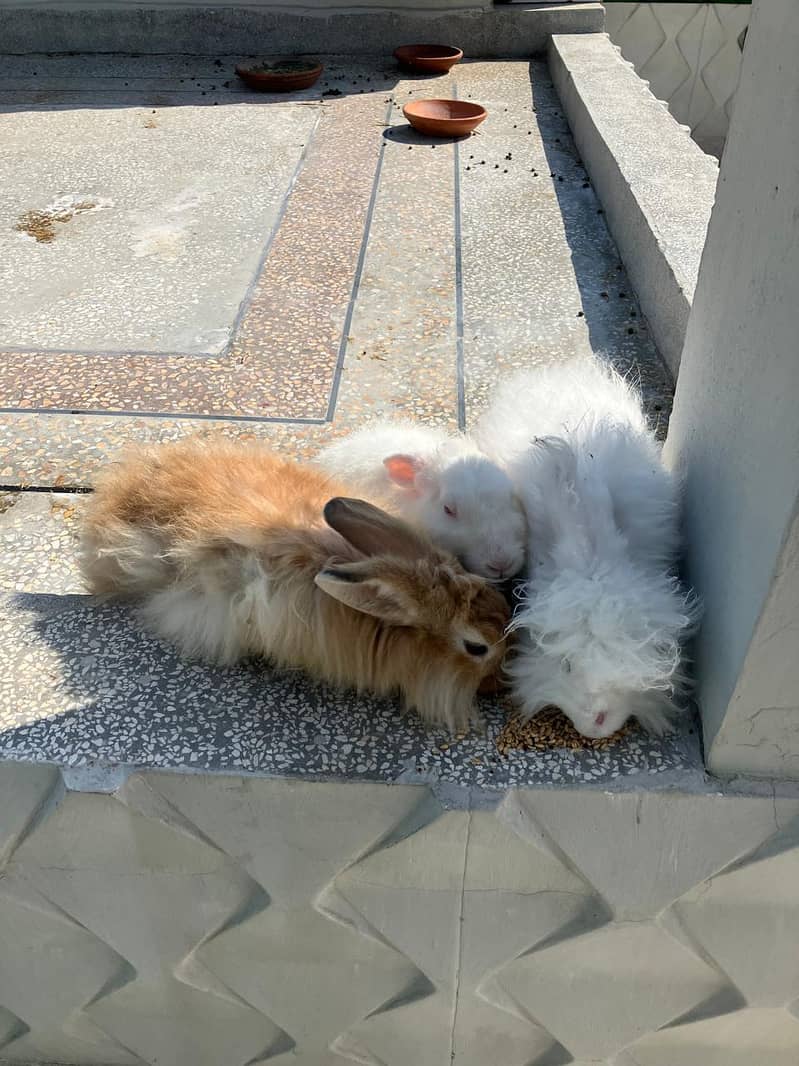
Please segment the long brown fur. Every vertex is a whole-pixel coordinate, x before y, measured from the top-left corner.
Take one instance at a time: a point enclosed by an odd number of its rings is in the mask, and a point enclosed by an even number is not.
[[[136,599],[144,622],[187,654],[227,664],[247,655],[261,655],[284,667],[298,667],[335,684],[388,695],[400,692],[407,708],[417,710],[428,721],[463,729],[473,716],[476,688],[499,669],[509,611],[501,595],[403,522],[357,500],[338,499],[353,494],[323,473],[279,458],[264,448],[189,440],[155,447],[134,447],[101,475],[85,517],[82,568],[89,589],[100,597]],[[488,645],[488,652],[477,658],[467,652],[464,641]]]

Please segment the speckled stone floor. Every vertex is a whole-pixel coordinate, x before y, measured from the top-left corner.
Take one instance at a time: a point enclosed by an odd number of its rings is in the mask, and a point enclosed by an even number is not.
[[[606,787],[652,787],[661,780],[702,778],[698,739],[691,720],[678,736],[659,741],[638,731],[603,751],[556,749],[544,752],[499,754],[495,743],[506,709],[490,699],[482,702],[486,731],[455,739],[443,730],[426,731],[414,716],[403,716],[395,704],[311,684],[300,674],[275,672],[259,662],[223,670],[180,660],[170,648],[143,632],[126,608],[95,605],[83,592],[75,558],[82,496],[58,493],[19,493],[0,519],[0,758],[46,760],[74,767],[118,765],[203,768],[276,774],[431,782],[440,787],[495,792],[514,785],[586,783]]]
[[[586,782],[604,785],[700,772],[698,741],[689,721],[679,736],[660,742],[637,733],[605,751],[498,754],[495,744],[504,708],[486,703],[487,732],[458,740],[425,731],[391,704],[356,698],[256,664],[225,672],[187,663],[143,633],[124,609],[95,607],[82,594],[74,557],[81,497],[62,490],[90,485],[94,471],[127,439],[162,440],[193,433],[266,438],[288,454],[310,456],[327,439],[371,417],[396,414],[446,426],[468,425],[483,406],[497,377],[515,368],[595,350],[639,375],[653,422],[664,429],[672,390],[561,114],[544,62],[465,62],[442,79],[407,78],[388,61],[334,61],[316,87],[289,99],[247,92],[226,59],[65,57],[8,57],[0,67],[0,104],[11,147],[0,168],[26,159],[39,175],[24,196],[19,181],[0,183],[0,262],[8,277],[0,290],[0,488],[51,490],[0,495],[0,758],[45,759],[72,765],[190,766],[277,773],[415,780],[494,791],[515,784]],[[406,127],[400,107],[409,99],[438,94],[480,100],[491,114],[475,136],[459,142],[423,140]],[[24,212],[88,194],[102,207],[53,224],[54,239],[43,243],[15,228]],[[138,151],[146,162],[136,173],[137,205],[126,200]],[[230,177],[231,197],[219,197]]]
[[[311,455],[323,440],[370,416],[395,413],[453,426],[470,421],[485,402],[492,382],[506,370],[593,349],[640,373],[655,420],[666,419],[671,388],[568,132],[544,62],[465,62],[444,78],[408,78],[389,60],[332,60],[316,87],[289,98],[248,92],[232,72],[233,60],[151,57],[4,57],[0,79],[6,150],[0,166],[0,486],[81,487],[125,439],[166,439],[195,432],[266,437],[288,453]],[[410,98],[452,94],[485,102],[491,116],[470,139],[457,142],[422,140],[405,124],[400,107]],[[99,206],[52,225],[53,239],[42,243],[17,228],[26,212],[89,199]]]

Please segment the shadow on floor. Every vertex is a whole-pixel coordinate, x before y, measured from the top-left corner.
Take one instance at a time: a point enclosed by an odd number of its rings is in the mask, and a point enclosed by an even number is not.
[[[407,93],[429,95],[426,86],[437,81],[437,77],[402,70],[391,57],[335,57],[308,57],[323,61],[326,67],[315,86],[298,92],[265,93],[248,88],[235,73],[236,64],[263,61],[263,56],[192,57],[87,55],[41,56],[3,56],[3,69],[0,73],[0,113],[53,109],[63,110],[78,109],[204,107],[237,105],[310,104],[334,100],[343,96],[392,93],[399,81],[418,85]]]
[[[557,196],[592,349],[599,356],[607,359],[623,372],[632,373],[640,385],[648,415],[659,436],[665,438],[670,412],[670,397],[673,390],[671,375],[656,348],[618,251],[605,223],[604,213],[575,145],[545,60],[533,60],[530,65],[531,93],[551,178]],[[621,302],[627,310],[626,315],[607,314],[608,303]]]
[[[661,739],[638,733],[605,750],[554,748],[544,751],[499,753],[494,743],[504,723],[506,708],[495,696],[480,702],[487,726],[455,739],[446,729],[426,729],[416,715],[402,713],[397,703],[314,683],[299,671],[277,671],[258,661],[225,668],[183,660],[169,647],[142,630],[126,606],[97,605],[86,595],[16,594],[6,601],[13,639],[0,646],[0,758],[77,765],[122,765],[254,772],[291,776],[372,780],[485,789],[600,780],[618,785],[638,777],[651,784],[651,774],[700,768],[697,739],[687,718],[681,733]]]

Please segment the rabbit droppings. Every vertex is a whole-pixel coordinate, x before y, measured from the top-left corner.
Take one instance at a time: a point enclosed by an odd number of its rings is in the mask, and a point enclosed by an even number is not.
[[[509,670],[515,697],[528,718],[550,704],[560,708],[584,737],[601,738],[616,732],[632,714],[651,732],[665,732],[684,686],[681,644],[698,622],[699,608],[694,595],[681,588],[675,570],[678,545],[678,485],[662,463],[659,445],[648,428],[638,392],[613,371],[590,359],[520,373],[502,385],[476,429],[476,439],[492,458],[505,464],[527,511],[532,546],[529,572],[512,625],[523,640]]]
[[[81,567],[90,590],[101,597],[134,597],[145,624],[188,654],[228,665],[249,654],[263,656],[280,666],[299,668],[335,684],[385,695],[400,693],[407,709],[416,709],[426,721],[462,730],[473,719],[477,688],[500,669],[509,610],[502,596],[479,577],[466,573],[457,561],[399,519],[364,501],[342,498],[349,491],[316,470],[279,458],[264,448],[188,441],[160,446],[133,448],[102,474],[86,513]]]
[[[368,426],[326,447],[316,461],[331,473],[351,483],[370,496],[374,494],[390,499],[409,522],[425,529],[435,542],[458,556],[467,569],[495,581],[504,581],[520,571],[525,561],[527,526],[522,508],[507,474],[464,435],[449,436],[443,431],[406,422],[380,422]]]

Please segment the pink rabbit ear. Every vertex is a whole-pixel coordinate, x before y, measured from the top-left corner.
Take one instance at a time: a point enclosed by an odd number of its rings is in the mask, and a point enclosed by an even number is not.
[[[384,458],[383,464],[392,481],[399,486],[405,488],[412,488],[416,487],[417,476],[425,469],[425,462],[417,457],[405,454],[395,454]]]

